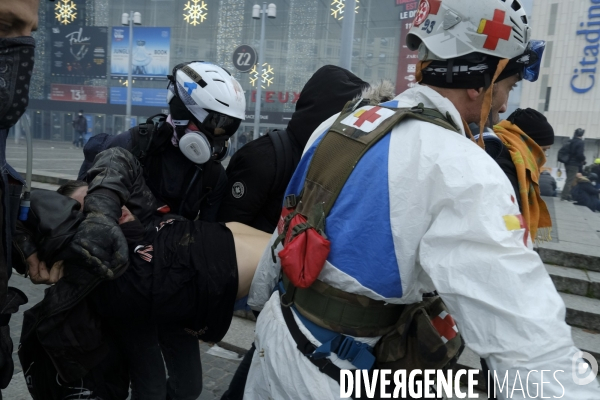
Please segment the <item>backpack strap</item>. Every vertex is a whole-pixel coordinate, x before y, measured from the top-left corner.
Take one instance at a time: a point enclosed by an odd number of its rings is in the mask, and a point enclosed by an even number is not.
[[[461,132],[448,113],[444,115],[437,110],[425,108],[422,103],[412,108],[401,108],[395,109],[383,106],[362,107],[355,111],[356,102],[348,102],[337,119],[318,145],[309,167],[304,185],[302,201],[298,205],[298,211],[304,215],[310,215],[312,207],[318,203],[323,203],[324,216],[327,216],[351,173],[364,154],[381,139],[388,134],[393,127],[404,119],[409,118],[425,121],[455,132]],[[379,118],[384,118],[373,130],[360,130],[365,122],[376,123]]]
[[[275,149],[276,161],[277,168],[275,170],[275,177],[273,191],[280,193],[284,192],[287,187],[289,179],[292,175],[299,160],[296,159],[288,130],[275,130],[268,133]]]
[[[157,114],[147,119],[146,123],[138,125],[132,129],[132,146],[131,153],[143,164],[144,159],[149,155],[153,147],[155,148],[158,146],[153,146],[157,140],[166,139],[164,138],[159,138],[157,134],[158,130],[158,124],[154,122],[154,118],[159,117],[159,120],[168,116],[161,114]]]

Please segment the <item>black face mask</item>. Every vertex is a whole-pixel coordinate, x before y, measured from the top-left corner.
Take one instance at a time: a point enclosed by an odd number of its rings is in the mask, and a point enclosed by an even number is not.
[[[7,129],[15,125],[26,109],[29,101],[29,86],[34,64],[34,57],[35,41],[32,37],[25,36],[13,38],[0,38],[0,129]]]

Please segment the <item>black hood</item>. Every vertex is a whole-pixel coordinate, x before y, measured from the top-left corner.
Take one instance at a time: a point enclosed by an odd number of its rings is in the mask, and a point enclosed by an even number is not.
[[[347,70],[333,65],[326,65],[319,69],[308,81],[302,90],[293,115],[286,129],[292,139],[299,148],[303,149],[314,130],[323,122],[333,115],[341,111],[343,107],[347,102],[360,95],[363,89],[367,88],[369,84]]]

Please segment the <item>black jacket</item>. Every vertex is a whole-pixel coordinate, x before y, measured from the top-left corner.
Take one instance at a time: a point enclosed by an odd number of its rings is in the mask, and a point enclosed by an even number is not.
[[[80,378],[101,361],[108,351],[103,340],[100,320],[90,313],[87,297],[103,280],[97,276],[90,273],[84,268],[78,268],[73,256],[69,251],[69,244],[84,216],[80,211],[80,203],[55,192],[33,191],[31,197],[31,208],[26,222],[19,227],[34,244],[40,259],[51,265],[58,260],[65,260],[65,275],[61,280],[47,289],[43,300],[25,313],[21,337],[22,348],[19,354],[23,365],[35,359],[35,352],[31,352],[40,342],[62,379],[69,381]],[[100,154],[95,165],[88,173],[90,181],[89,191],[100,190],[110,190],[115,193],[123,204],[127,204],[132,212],[148,219],[160,205],[144,183],[139,162],[128,152],[116,147]],[[77,332],[76,339],[71,332]]]
[[[295,169],[294,167],[282,174],[277,174],[283,167],[277,163],[278,158],[271,138],[266,135],[245,145],[231,158],[227,170],[228,187],[219,212],[218,220],[224,222],[237,221],[269,233],[274,231],[281,213],[284,192]],[[328,118],[339,112],[347,102],[359,95],[369,85],[347,70],[331,65],[321,68],[311,77],[302,90],[294,113],[285,131],[293,150],[283,157],[293,158],[294,166],[299,162],[303,150],[308,140],[316,128]]]
[[[540,174],[539,182],[540,192],[541,196],[555,196],[557,187],[556,181],[549,172],[545,171]]]
[[[74,130],[78,133],[82,133],[83,134],[87,132],[87,119],[83,116],[78,116],[78,118],[73,121],[73,126]]]
[[[143,172],[146,183],[156,198],[168,205],[172,213],[178,214],[190,219],[196,219],[197,215],[201,221],[216,221],[219,206],[227,188],[227,177],[224,169],[219,161],[211,161],[199,167],[184,156],[179,149],[171,144],[173,129],[170,124],[162,122],[158,125],[157,148],[151,148],[150,154],[143,160]],[[78,175],[78,180],[90,180],[86,173],[95,161],[95,157],[104,150],[115,147],[120,147],[129,151],[133,149],[132,130],[114,136],[103,134],[93,136],[84,147],[84,159]]]
[[[586,158],[584,154],[584,143],[583,139],[575,137],[571,141],[570,145],[569,160],[566,165],[576,166],[580,166],[584,165]]]

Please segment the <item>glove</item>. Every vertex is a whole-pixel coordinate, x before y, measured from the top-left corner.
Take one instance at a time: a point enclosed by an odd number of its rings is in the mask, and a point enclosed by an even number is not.
[[[75,267],[83,267],[93,274],[104,279],[114,279],[124,272],[128,264],[128,248],[126,240],[117,222],[121,215],[121,206],[112,197],[99,194],[89,194],[84,201],[84,211],[86,218],[79,226],[70,246],[70,251],[67,260],[71,261],[69,264]]]

